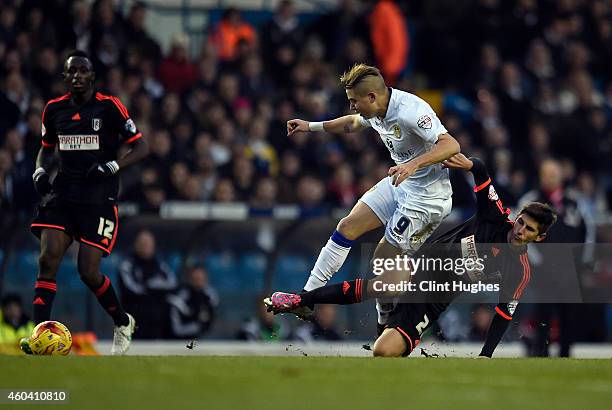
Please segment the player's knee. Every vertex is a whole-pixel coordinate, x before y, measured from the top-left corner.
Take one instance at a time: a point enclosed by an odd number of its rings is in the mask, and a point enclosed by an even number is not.
[[[337,226],[336,230],[340,233],[346,238],[350,240],[356,240],[360,235],[360,231],[357,223],[354,218],[349,215],[349,216],[342,218],[339,222]]]
[[[401,357],[404,351],[397,348],[398,347],[392,345],[388,343],[375,343],[373,350],[373,356],[378,357]]]
[[[405,341],[396,329],[385,329],[376,341],[373,347],[373,355],[376,357],[401,357],[405,352],[407,348]]]
[[[57,270],[59,266],[61,259],[61,254],[51,252],[47,250],[43,250],[40,255],[38,260],[39,268],[39,272],[41,276],[49,278],[54,277]]]

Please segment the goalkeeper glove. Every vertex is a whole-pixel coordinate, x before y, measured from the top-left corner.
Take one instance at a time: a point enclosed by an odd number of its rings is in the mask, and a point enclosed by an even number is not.
[[[104,164],[98,164],[100,163],[95,164],[88,170],[87,174],[87,178],[98,177],[104,177],[111,176],[117,173],[119,169],[119,166],[116,161],[111,161]]]

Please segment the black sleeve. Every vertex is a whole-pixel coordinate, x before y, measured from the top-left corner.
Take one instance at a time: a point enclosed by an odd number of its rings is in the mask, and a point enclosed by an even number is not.
[[[113,102],[111,110],[114,122],[117,124],[120,136],[120,141],[123,143],[129,144],[141,138],[142,135],[131,118],[127,109],[118,98],[110,96],[106,98]]]
[[[54,148],[58,140],[57,132],[54,125],[53,114],[51,113],[52,109],[49,107],[50,103],[47,103],[43,110],[41,122],[41,143],[44,148],[49,149]]]
[[[471,171],[474,177],[475,183],[474,191],[476,196],[477,208],[477,215],[481,217],[487,217],[492,219],[505,221],[510,213],[509,209],[504,208],[503,204],[493,186],[485,165],[483,161],[478,158],[472,157],[469,159],[474,163]]]
[[[518,261],[513,268],[511,272],[504,272],[499,295],[499,302],[495,309],[495,315],[488,330],[486,340],[481,352],[480,356],[491,357],[495,349],[501,340],[509,325],[512,320],[520,299],[531,278],[531,271],[527,253],[518,256]]]
[[[499,313],[504,311],[500,307],[501,304],[496,307],[496,313],[493,318],[486,337],[485,343],[479,355],[480,356],[492,357],[493,353],[506,331],[512,319],[512,317],[505,314]]]

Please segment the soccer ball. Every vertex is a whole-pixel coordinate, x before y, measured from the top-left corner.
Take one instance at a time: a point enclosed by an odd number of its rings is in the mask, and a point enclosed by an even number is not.
[[[59,322],[55,321],[45,321],[37,325],[34,329],[30,338],[29,344],[33,354],[36,355],[66,355],[70,352],[72,344],[72,337],[70,332],[66,326]]]

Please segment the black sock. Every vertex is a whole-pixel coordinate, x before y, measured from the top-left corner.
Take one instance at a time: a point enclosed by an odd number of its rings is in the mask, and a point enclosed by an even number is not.
[[[302,305],[311,309],[312,310],[314,310],[314,303],[306,304],[302,301]],[[302,289],[300,293],[301,294],[303,294],[309,291],[306,291],[308,290]]]
[[[100,286],[93,287],[89,287],[96,296],[100,304],[104,309],[113,319],[116,326],[125,326],[129,324],[129,320],[125,311],[119,301],[109,278],[105,275],[103,275],[103,280]]]
[[[325,286],[300,294],[301,298],[301,304],[307,306],[311,306],[315,304],[336,304],[343,305],[359,303],[363,300],[363,295],[367,285],[368,280],[359,279],[350,281],[346,281],[339,283]]]
[[[33,303],[33,319],[36,324],[50,320],[50,317],[53,301],[57,290],[56,281],[52,279],[38,279],[35,284],[35,293]]]

